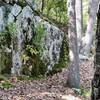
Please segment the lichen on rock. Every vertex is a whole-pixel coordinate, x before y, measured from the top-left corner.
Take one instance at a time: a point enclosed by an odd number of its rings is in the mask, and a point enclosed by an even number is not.
[[[23,61],[22,57],[24,53],[25,54],[26,51],[25,50],[26,45],[30,45],[34,46],[34,44],[39,51],[38,44],[37,46],[35,41],[34,43],[34,40],[36,36],[40,34],[40,39],[41,49],[41,54],[39,55],[42,62],[46,64],[44,65],[48,68],[47,69],[46,73],[47,72],[50,70],[52,70],[53,66],[58,63],[60,56],[60,52],[62,44],[62,43],[64,36],[64,32],[63,32],[53,24],[50,23],[41,18],[39,15],[35,15],[37,14],[33,11],[37,9],[33,1],[31,0],[25,0],[24,4],[25,3],[27,3],[23,6],[21,6],[19,2],[21,0],[7,0],[9,1],[4,1],[6,2],[4,6],[0,6],[0,10],[1,14],[0,19],[0,31],[4,31],[6,26],[14,22],[16,27],[14,32],[12,33],[16,33],[16,36],[12,37],[11,44],[10,44],[12,55],[12,65],[11,72],[12,74],[21,75],[21,69],[23,65]],[[7,5],[9,5],[9,10],[7,13]],[[42,29],[38,25],[43,26]],[[42,36],[41,34],[41,30],[43,34]],[[35,58],[33,58],[32,61],[33,62]],[[5,15],[6,17],[6,18],[4,17]],[[38,31],[35,30],[39,29],[38,30]],[[28,65],[27,67],[29,67]],[[22,3],[22,0],[21,1]]]

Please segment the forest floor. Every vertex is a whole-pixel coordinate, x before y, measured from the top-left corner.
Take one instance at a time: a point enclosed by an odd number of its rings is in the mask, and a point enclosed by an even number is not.
[[[8,89],[4,89],[0,88],[0,100],[90,100],[90,95],[87,96],[87,97],[83,94],[85,94],[85,91],[88,95],[90,90],[91,84],[91,79],[92,81],[94,71],[93,67],[94,63],[93,65],[93,59],[91,59],[87,61],[84,61],[84,63],[82,63],[80,68],[81,72],[80,75],[81,73],[81,84],[83,88],[84,86],[84,93],[81,88],[81,90],[79,90],[73,89],[66,86],[67,74],[67,70],[65,69],[62,70],[62,72],[60,72],[52,76],[46,77],[48,78],[38,80],[18,81],[15,83],[14,83],[13,87],[12,87]],[[87,91],[89,92],[86,92]]]

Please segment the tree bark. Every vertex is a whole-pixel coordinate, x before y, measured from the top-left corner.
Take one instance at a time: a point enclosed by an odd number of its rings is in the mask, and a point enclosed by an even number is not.
[[[80,50],[81,44],[82,35],[83,27],[83,15],[82,11],[83,13],[82,6],[82,0],[76,0],[76,8],[75,6],[76,12],[76,28],[77,32],[78,46],[78,52]]]
[[[94,31],[94,27],[96,20],[96,16],[99,2],[99,0],[89,0],[89,19],[86,33],[85,37],[83,39],[82,43],[83,49],[82,47],[81,54],[82,54],[88,57],[90,52],[91,46],[92,45],[95,32]]]
[[[77,40],[76,25],[76,21],[75,6],[75,0],[68,0],[68,12],[69,24],[68,28],[69,26],[68,31],[69,45],[69,49],[70,63],[69,71],[68,78],[68,84],[70,87],[79,88],[80,86],[80,82],[79,67],[79,61],[78,50],[77,46],[78,48],[77,44]]]
[[[99,4],[99,8],[97,16],[97,26],[96,37],[97,41],[96,45],[96,49],[95,62],[94,64],[95,68],[95,72],[94,77],[92,81],[92,94],[91,99],[94,100],[100,100],[100,6]]]

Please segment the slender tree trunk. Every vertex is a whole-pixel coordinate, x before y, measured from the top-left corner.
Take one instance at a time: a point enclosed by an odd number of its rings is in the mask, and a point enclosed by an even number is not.
[[[83,13],[82,6],[82,0],[76,0],[76,8],[75,6],[76,12],[76,28],[77,32],[78,46],[78,51],[80,50],[81,44],[82,34],[83,28],[83,24],[82,26],[83,22],[83,15],[82,11]]]
[[[89,0],[89,19],[87,27],[86,35],[85,36],[83,39],[82,45],[83,43],[83,49],[82,47],[81,53],[88,57],[90,52],[91,46],[93,42],[93,38],[95,33],[94,31],[94,27],[96,20],[96,16],[99,2],[99,0]]]
[[[80,86],[80,82],[79,67],[79,58],[78,54],[77,41],[76,26],[76,21],[75,6],[75,0],[68,0],[68,11],[69,25],[68,31],[69,45],[69,49],[70,63],[69,71],[68,78],[68,84],[70,87],[79,88]]]
[[[44,6],[44,2],[46,1],[42,0],[42,5],[41,10],[43,14]]]
[[[99,7],[97,18],[98,16],[97,21],[97,26],[96,37],[97,41],[96,45],[96,49],[95,62],[94,64],[95,68],[95,72],[94,77],[92,83],[92,100],[100,100],[100,4]]]

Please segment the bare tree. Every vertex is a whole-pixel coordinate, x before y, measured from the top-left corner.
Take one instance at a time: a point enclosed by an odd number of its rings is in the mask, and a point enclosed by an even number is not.
[[[94,31],[94,27],[96,20],[96,16],[99,2],[99,0],[89,0],[89,21],[88,22],[86,34],[84,38],[83,39],[82,43],[83,49],[82,47],[81,53],[88,57],[90,52],[91,46],[93,42],[93,38],[95,33]]]
[[[41,10],[43,14],[44,7],[44,4],[45,2],[46,1],[42,0],[42,5]]]
[[[76,0],[76,5],[75,3],[76,7],[75,5],[76,13],[76,28],[77,32],[78,44],[78,50],[79,48],[78,52],[80,50],[81,44],[82,35],[83,27],[83,15],[82,4],[82,0]]]
[[[78,50],[77,46],[78,48],[77,44],[77,40],[76,25],[76,21],[75,6],[75,0],[69,0],[67,1],[68,5],[68,11],[69,25],[68,31],[69,45],[69,49],[70,63],[69,71],[68,78],[68,83],[70,87],[79,88],[80,86],[80,82],[79,67],[79,61]]]

